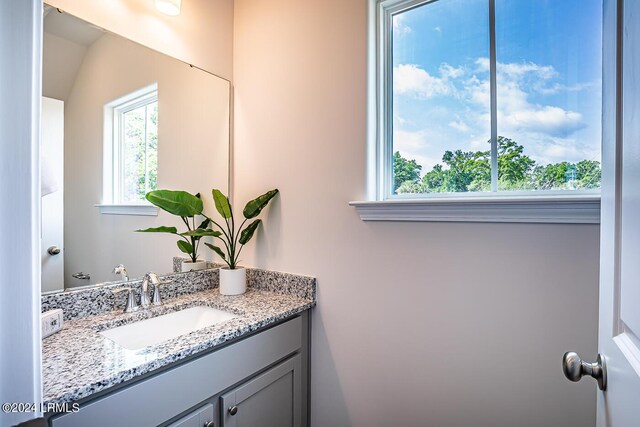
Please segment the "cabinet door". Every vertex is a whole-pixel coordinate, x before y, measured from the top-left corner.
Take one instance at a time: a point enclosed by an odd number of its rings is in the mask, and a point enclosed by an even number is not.
[[[214,408],[212,404],[208,404],[193,412],[166,427],[214,427]]]
[[[223,427],[296,427],[301,425],[301,364],[300,355],[296,355],[255,378],[248,381],[221,397],[221,418]]]

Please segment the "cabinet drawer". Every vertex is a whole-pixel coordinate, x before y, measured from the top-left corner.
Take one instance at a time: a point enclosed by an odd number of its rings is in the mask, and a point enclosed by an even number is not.
[[[157,425],[196,405],[293,353],[301,349],[302,343],[302,319],[297,317],[284,323],[261,332],[223,348],[118,390],[101,398],[82,404],[79,412],[59,415],[51,419],[51,427],[97,427],[130,426],[135,427]]]

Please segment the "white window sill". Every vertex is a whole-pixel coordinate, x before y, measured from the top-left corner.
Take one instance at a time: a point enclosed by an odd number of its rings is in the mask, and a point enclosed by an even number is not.
[[[529,197],[525,196],[477,197],[444,197],[428,199],[398,199],[379,201],[354,201],[349,204],[354,206],[363,221],[408,221],[451,222],[521,223],[600,224],[600,195],[585,195],[537,196]]]
[[[118,215],[126,215],[149,216],[158,216],[158,209],[156,206],[149,204],[95,204],[101,214]]]

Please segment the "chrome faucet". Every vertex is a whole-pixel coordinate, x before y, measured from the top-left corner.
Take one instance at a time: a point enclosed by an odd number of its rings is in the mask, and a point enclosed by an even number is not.
[[[112,290],[114,294],[122,292],[128,292],[127,301],[125,307],[124,312],[128,313],[138,311],[138,306],[135,300],[135,293],[133,288],[129,287],[125,287]]]
[[[141,294],[141,306],[147,308],[152,302],[154,306],[155,305],[162,305],[159,288],[161,285],[169,282],[160,282],[160,281],[156,273],[148,272],[143,278]],[[148,289],[149,283],[154,286],[153,300],[151,302],[149,296]]]
[[[123,276],[123,280],[125,281],[129,281],[129,278],[127,270],[123,264],[119,264],[121,265],[116,266],[113,271],[114,274],[120,274]]]

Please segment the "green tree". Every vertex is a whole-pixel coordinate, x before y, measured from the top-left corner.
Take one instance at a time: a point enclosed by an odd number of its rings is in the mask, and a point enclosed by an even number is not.
[[[412,183],[417,183],[420,178],[420,174],[422,167],[414,159],[408,160],[402,157],[398,151],[395,151],[393,158],[394,190],[397,191],[405,182]]]
[[[599,161],[585,160],[574,163],[563,162],[552,164],[540,165],[524,153],[524,147],[511,139],[499,135],[498,140],[498,189],[505,191],[528,190],[577,189],[599,188],[601,183],[601,169]],[[442,158],[442,164],[437,164],[419,180],[421,166],[414,160],[403,159],[396,151],[394,156],[395,188],[397,193],[423,193],[446,192],[491,191],[491,165],[490,151],[467,152],[460,150],[451,151],[446,150]]]
[[[568,162],[560,162],[562,163],[550,164],[544,166],[538,165],[533,168],[531,179],[533,188],[539,190],[546,190],[563,188],[566,182],[567,172],[570,165]]]
[[[535,163],[530,157],[524,154],[524,147],[512,140],[503,136],[499,136],[497,141],[498,151],[498,181],[507,184],[515,184],[525,182]]]
[[[577,178],[577,188],[591,189],[594,188],[600,188],[601,184],[601,174],[602,172],[600,162],[589,160],[582,160],[576,164]]]
[[[438,164],[433,167],[433,169],[424,176],[422,180],[422,185],[425,189],[433,191],[443,191],[444,185],[445,178],[446,172],[440,164]]]
[[[461,149],[454,152],[446,151],[442,159],[443,163],[449,167],[444,170],[444,176],[442,188],[438,191],[453,192],[465,192],[477,188],[481,188],[486,182],[490,182],[490,165],[488,159],[488,153],[483,151],[473,152],[463,152]]]

